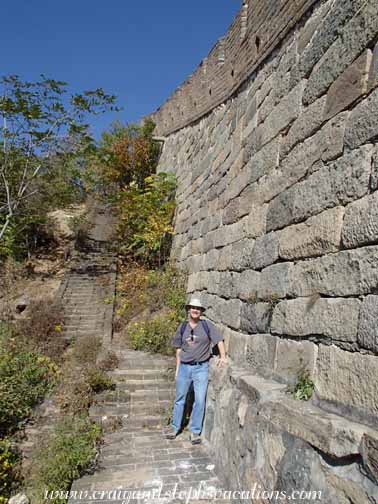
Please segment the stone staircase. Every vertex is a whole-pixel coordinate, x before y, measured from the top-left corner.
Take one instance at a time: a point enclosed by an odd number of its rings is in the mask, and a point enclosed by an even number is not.
[[[102,423],[105,431],[109,425],[119,424],[120,428],[114,432],[109,432],[105,434],[98,461],[98,470],[93,474],[84,476],[72,484],[70,503],[76,502],[80,494],[80,503],[99,502],[105,503],[137,502],[183,502],[190,496],[197,501],[205,500],[205,492],[221,488],[214,464],[208,456],[206,448],[202,445],[192,446],[186,430],[174,440],[166,440],[163,434],[164,428],[168,423],[174,399],[174,360],[168,357],[153,355],[138,351],[121,349],[113,346],[111,350],[115,351],[119,358],[119,367],[111,373],[116,385],[116,389],[98,395],[90,411],[90,417]],[[201,494],[196,496],[195,492],[201,490]]]

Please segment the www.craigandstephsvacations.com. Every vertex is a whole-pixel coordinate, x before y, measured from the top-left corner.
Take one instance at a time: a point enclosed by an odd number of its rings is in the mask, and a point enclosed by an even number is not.
[[[322,498],[322,490],[298,490],[294,489],[290,491],[280,490],[266,490],[260,485],[255,483],[251,489],[244,490],[232,490],[220,489],[201,482],[197,487],[193,486],[183,489],[179,489],[177,482],[170,490],[165,490],[163,485],[154,488],[132,489],[127,489],[117,488],[109,490],[92,490],[50,491],[46,490],[44,496],[46,500],[60,499],[69,499],[70,502],[87,500],[99,503],[103,501],[116,501],[125,504],[136,501],[145,501],[168,502],[175,499],[179,500],[187,504],[192,501],[209,500],[252,500],[270,499],[271,502],[279,502],[309,500],[316,502],[321,502]]]

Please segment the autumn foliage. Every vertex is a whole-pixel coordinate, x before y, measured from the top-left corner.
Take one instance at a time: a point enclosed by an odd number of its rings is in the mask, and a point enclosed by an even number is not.
[[[126,258],[151,267],[163,265],[169,255],[173,228],[172,223],[175,207],[175,177],[171,174],[163,173],[155,174],[160,150],[159,144],[152,137],[154,126],[153,122],[147,122],[142,126],[133,125],[125,126],[115,124],[110,131],[103,134],[101,145],[93,164],[94,168],[92,183],[97,192],[100,192],[113,203],[118,218],[117,235],[119,242],[119,252]]]

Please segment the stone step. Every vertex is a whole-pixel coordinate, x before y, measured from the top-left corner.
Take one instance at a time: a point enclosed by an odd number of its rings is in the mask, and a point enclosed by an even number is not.
[[[134,369],[127,368],[123,368],[119,365],[116,370],[113,371],[114,374],[128,376],[132,379],[132,375],[142,376],[154,378],[157,377],[170,375],[164,367],[152,369],[150,368],[132,368]]]
[[[116,386],[120,388],[127,389],[130,393],[143,391],[154,392],[158,393],[161,392],[166,392],[167,388],[167,382],[161,381],[158,384],[158,381],[151,383],[146,384],[142,382],[130,384],[129,382],[122,382],[115,380]],[[173,391],[173,386],[172,389]]]

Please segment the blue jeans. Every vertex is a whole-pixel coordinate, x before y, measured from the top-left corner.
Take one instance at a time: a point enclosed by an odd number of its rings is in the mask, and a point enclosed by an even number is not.
[[[190,365],[180,362],[178,374],[176,381],[176,395],[173,412],[172,427],[178,432],[181,428],[186,398],[191,384],[193,381],[194,393],[194,401],[189,430],[193,433],[200,434],[202,429],[202,425],[205,409],[205,405],[208,382],[209,361],[199,364]]]

